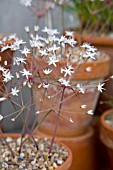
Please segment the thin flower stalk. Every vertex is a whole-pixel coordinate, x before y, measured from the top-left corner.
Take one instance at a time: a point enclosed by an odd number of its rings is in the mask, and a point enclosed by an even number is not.
[[[3,139],[6,145],[10,151],[13,158],[14,158],[14,154],[12,149],[6,140],[3,133],[1,129],[0,128],[0,132],[1,136]]]
[[[59,106],[59,110],[57,116],[56,124],[52,138],[51,145],[50,144],[49,155],[51,153],[53,144],[54,142],[57,131],[59,121],[61,109],[62,107],[62,102],[64,97],[65,87],[63,87],[61,99],[61,102]]]

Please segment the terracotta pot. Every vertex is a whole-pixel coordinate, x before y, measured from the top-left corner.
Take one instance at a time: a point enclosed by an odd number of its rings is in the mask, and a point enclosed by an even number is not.
[[[57,141],[54,141],[59,144],[65,148],[67,149],[69,154],[67,159],[66,160],[62,165],[55,169],[56,170],[69,170],[70,167],[72,162],[72,153],[70,149],[67,147],[69,146],[67,146],[61,142]],[[6,133],[8,134],[4,134],[4,138],[5,137],[18,138],[22,136],[19,134],[14,134]],[[40,138],[39,135],[38,138]],[[1,139],[1,134],[0,137]],[[37,137],[36,135],[35,137]],[[41,136],[41,138],[42,138],[42,137]]]
[[[98,45],[112,46],[113,44],[113,38],[108,37],[104,36],[96,36],[92,34],[87,35],[85,34],[79,34],[75,33],[75,39],[79,40],[77,41],[86,42],[90,42],[91,44]]]
[[[9,49],[6,50],[2,52],[1,51],[0,53],[0,65],[7,69],[10,69],[11,67],[11,65],[13,57],[14,51],[12,51]],[[2,79],[0,76],[0,91],[3,87],[4,90],[3,81],[2,83]],[[8,39],[5,43],[5,45],[10,45],[14,42],[12,40],[8,41]],[[0,51],[2,50],[1,49],[2,45],[0,43]],[[4,61],[7,61],[7,65],[4,64]],[[2,36],[3,35],[0,35],[0,40]],[[1,76],[1,72],[0,74]]]
[[[113,128],[105,122],[105,120],[106,116],[107,116],[112,113],[113,115],[113,109],[110,109],[106,111],[102,114],[101,119],[100,135],[100,138],[103,143],[107,148],[108,154],[110,159],[111,169],[113,170]]]
[[[10,69],[11,67],[11,65],[13,57],[14,51],[12,51],[9,49],[8,49],[3,52],[0,52],[0,62],[0,66],[2,66],[7,69]],[[0,74],[0,97],[1,95],[1,91],[3,91],[5,87],[4,86],[1,75],[1,71]],[[6,41],[5,45],[9,45],[14,41],[9,40],[11,41]],[[4,132],[4,130],[2,124],[2,122],[0,122],[0,126]],[[7,61],[7,65],[4,65],[4,61]],[[0,33],[0,40],[2,36]],[[1,51],[1,43],[0,45],[0,51]],[[1,108],[1,104],[0,102],[0,106]]]
[[[107,53],[108,54],[109,54],[111,60],[110,65],[110,75],[113,75],[113,44],[111,45],[107,45],[107,44],[103,46],[101,45],[96,45],[98,49],[99,49]],[[109,97],[104,96],[106,95],[100,94],[99,100],[97,106],[96,113],[101,114],[105,111],[113,107],[107,104],[105,104],[101,105],[100,102],[101,101],[108,101],[109,99]],[[106,91],[104,92],[109,95],[107,96],[113,96],[113,80],[109,80],[111,81],[106,82],[105,87]]]
[[[68,100],[64,102],[63,101],[61,112],[61,118],[59,121],[57,132],[56,136],[62,136],[60,137],[66,136],[71,137],[76,135],[80,135],[86,132],[87,129],[92,119],[91,115],[86,114],[88,110],[94,110],[98,99],[99,93],[96,88],[93,90],[88,87],[85,94],[75,94]],[[104,57],[100,60],[93,62],[89,62],[84,65],[78,74],[73,76],[73,80],[77,83],[84,84],[88,86],[93,83],[98,84],[98,82],[102,80],[109,72],[109,63],[110,61],[108,56]],[[56,96],[51,98],[45,97],[43,101],[39,100],[43,98],[44,92],[43,88],[37,88],[39,84],[35,84],[34,87],[34,96],[36,111],[38,111],[42,110],[38,117],[39,122],[42,118],[47,112],[50,108],[54,108],[55,111],[58,112],[60,100],[61,98],[61,93],[57,94],[61,87],[59,89],[55,87],[52,85],[48,87],[48,96]],[[42,132],[52,135],[56,124],[57,116],[58,115],[53,112],[51,112],[43,123],[39,128]],[[64,95],[64,100],[71,94],[68,90]],[[92,69],[92,72],[89,73],[85,71],[88,66],[89,68],[89,65]],[[58,65],[57,71],[58,69],[59,71],[61,66],[65,65],[65,62],[63,62]],[[81,108],[81,104],[82,106],[84,104],[88,105],[86,110],[85,110]],[[40,63],[43,63],[42,62],[38,60],[37,64],[39,64],[37,66],[40,70]],[[71,118],[72,119],[74,123],[70,123],[69,119]],[[43,72],[42,75],[40,76],[43,76]],[[74,64],[71,65],[74,66]],[[56,69],[55,72],[56,74]]]
[[[92,126],[94,130],[95,143],[96,151],[95,149],[96,153],[96,157],[98,166],[98,170],[105,170],[103,169],[107,170],[107,169],[109,165],[109,163],[107,151],[105,145],[101,142],[99,134],[100,126],[100,116],[98,115],[94,115],[93,120],[91,124],[91,126]]]
[[[2,52],[0,52],[0,61],[0,65],[5,67],[6,68],[10,68],[11,67],[12,59],[14,53],[15,52],[9,49],[8,49]],[[15,41],[13,40],[6,40],[5,43],[6,47],[8,45],[10,45]],[[3,35],[1,33],[0,35],[0,39],[2,39]],[[4,61],[7,61],[7,65],[4,65]],[[2,44],[0,44],[0,51],[1,51]],[[6,37],[7,37],[7,36],[6,35]]]
[[[106,53],[110,56],[111,60],[110,66],[111,66],[110,72],[113,74],[112,64],[113,62],[113,56],[112,58],[113,54],[113,38],[108,37],[104,36],[103,37],[101,36],[95,36],[92,34],[93,35],[76,34],[75,32],[75,39],[77,39],[79,41],[83,43],[84,42],[88,42],[90,43],[96,47],[97,47],[97,49]]]
[[[103,51],[103,52],[108,54],[110,57],[111,62],[110,63],[110,75],[113,75],[113,38],[108,37],[104,36],[103,37],[99,36],[87,35],[81,34],[83,35],[77,34],[75,34],[75,38],[81,42],[89,42],[96,47],[97,47],[98,50]],[[107,104],[102,105],[101,106],[100,101],[104,101],[108,100],[107,97],[106,97],[102,94],[100,94],[99,100],[97,105],[96,112],[97,114],[101,114],[102,113],[106,110],[111,108],[111,106]],[[113,95],[113,80],[106,82],[105,86],[106,92],[109,95]]]
[[[95,151],[96,151],[95,149],[95,145],[94,132],[93,128],[89,127],[86,132],[82,135],[77,136],[73,137],[56,137],[56,140],[60,141],[64,143],[71,149],[73,156],[72,164],[69,170],[83,170],[81,169],[88,170],[97,170],[97,163]],[[45,137],[46,135],[50,137],[46,132],[46,134],[41,132],[42,131],[38,131],[37,134],[37,135]]]

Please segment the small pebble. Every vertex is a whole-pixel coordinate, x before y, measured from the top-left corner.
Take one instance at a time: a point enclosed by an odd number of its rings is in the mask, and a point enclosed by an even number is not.
[[[44,159],[47,160],[49,155],[48,152],[44,152],[43,155],[44,153]]]
[[[63,160],[57,160],[58,165],[61,165],[63,162]]]
[[[54,161],[53,166],[55,168],[59,167],[58,166]]]
[[[35,165],[36,161],[34,160],[35,161],[31,161],[31,165]]]
[[[25,154],[23,153],[21,153],[19,158],[22,159],[24,159]]]
[[[44,144],[40,144],[39,146],[39,150],[42,151],[44,151]]]
[[[21,143],[21,138],[18,138],[17,140],[17,144],[20,145]]]
[[[55,167],[51,166],[50,165],[49,170],[53,170],[54,168]]]
[[[5,157],[5,161],[7,162],[9,160],[8,157]]]

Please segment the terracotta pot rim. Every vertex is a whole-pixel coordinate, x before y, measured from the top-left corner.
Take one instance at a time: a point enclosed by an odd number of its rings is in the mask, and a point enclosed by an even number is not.
[[[100,126],[101,124],[100,129],[100,138],[103,144],[108,148],[113,149],[113,134],[112,136],[113,132],[113,128],[105,122],[105,117],[111,113],[112,111],[113,113],[113,109],[108,109],[110,110],[105,111],[102,115],[100,119]]]
[[[63,141],[65,139],[66,141],[66,139],[69,140],[74,140],[72,139],[76,140],[76,142],[82,141],[83,140],[92,136],[93,133],[94,135],[94,130],[91,126],[89,127],[88,128],[85,133],[77,136],[73,136],[72,138],[72,136],[66,137],[57,136],[57,138],[58,140],[63,138]],[[39,136],[40,134],[40,133],[45,136],[46,136],[45,133],[44,133],[41,131],[39,131]],[[47,137],[48,135],[50,139],[51,137],[51,136],[47,134]],[[38,134],[38,133],[37,132],[37,134]],[[67,139],[67,138],[68,138],[69,139]]]
[[[97,79],[106,77],[109,73],[110,67],[110,59],[109,55],[105,55],[103,58],[96,61],[89,62],[85,63],[85,65],[83,66],[81,71],[80,72],[79,71],[77,75],[75,72],[75,76],[73,73],[73,79],[80,80],[84,79],[83,80]],[[66,62],[64,61],[60,62],[56,65],[59,66],[60,66],[60,67],[64,65],[65,65]],[[86,68],[88,67],[91,67],[92,68],[92,72],[86,72]],[[40,58],[36,58],[37,63],[38,62],[42,60]],[[71,63],[73,67],[76,63],[76,62],[74,63],[75,62]],[[33,59],[31,58],[33,57],[29,55],[29,60]],[[41,74],[44,76],[44,73]],[[106,54],[104,53],[103,53],[101,54]],[[30,65],[30,63],[27,64]],[[60,73],[57,74],[60,75]],[[99,70],[104,70],[102,71]]]
[[[91,44],[97,45],[112,46],[113,46],[113,38],[111,37],[102,36],[96,35],[98,36],[91,34],[87,35],[86,33],[84,34],[85,33],[80,34],[75,32],[74,36],[75,34],[75,39],[78,38],[76,39],[82,38],[82,42],[86,42],[91,41]]]
[[[68,156],[65,162],[57,168],[54,170],[62,170],[64,167],[70,165],[67,163],[72,162],[72,153],[70,149],[67,145],[62,142],[60,142],[56,140],[55,139],[55,143],[57,143],[62,146],[64,146],[64,149],[65,147],[68,151]],[[6,137],[10,137],[15,138],[21,137],[21,134],[19,133],[4,133],[3,135]],[[36,135],[32,135],[35,137],[39,138],[39,139],[44,137],[40,137]],[[48,136],[47,138],[50,140],[51,140]],[[27,137],[27,134],[26,135]],[[1,136],[1,135],[0,134],[0,136]],[[71,166],[71,163],[70,164]]]
[[[112,111],[113,113],[113,109],[108,109],[110,110],[105,111],[102,115],[100,119],[101,125],[105,127],[107,129],[113,133],[113,128],[104,121],[106,116],[110,114]]]
[[[5,45],[10,45],[16,41],[14,39],[10,40],[8,40],[9,35],[4,33],[2,34],[0,34],[0,39],[1,41],[3,37],[7,37],[7,40],[5,41]],[[0,49],[3,45],[4,44],[0,44]]]

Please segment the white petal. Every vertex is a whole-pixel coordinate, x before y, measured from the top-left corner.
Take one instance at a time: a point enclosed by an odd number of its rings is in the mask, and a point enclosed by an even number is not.
[[[69,121],[72,123],[73,123],[73,121],[70,117]]]
[[[93,115],[94,114],[93,110],[89,110],[88,109],[87,114]]]
[[[7,100],[6,99],[5,97],[1,97],[0,100],[1,101]]]
[[[4,118],[2,117],[4,116],[0,115],[0,121]]]
[[[86,109],[87,105],[81,105],[82,110],[83,109]]]
[[[12,118],[11,121],[15,121],[15,118]]]
[[[39,114],[41,112],[39,111],[38,111],[34,114]]]
[[[113,75],[109,77],[111,78],[109,79],[113,79]]]

